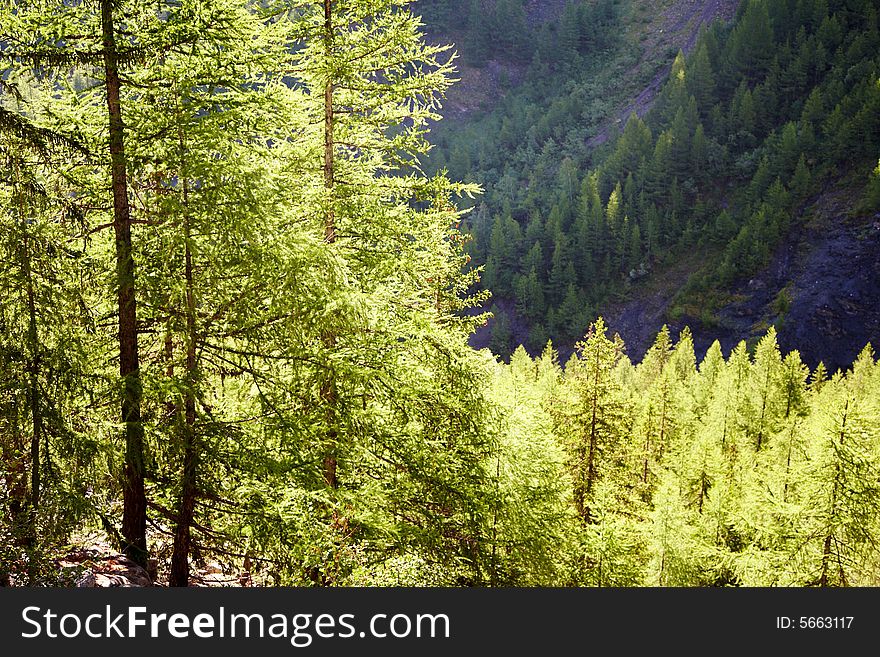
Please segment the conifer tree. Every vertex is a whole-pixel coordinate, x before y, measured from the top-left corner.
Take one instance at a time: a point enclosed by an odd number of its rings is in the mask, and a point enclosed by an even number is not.
[[[494,464],[494,484],[498,495],[491,513],[489,584],[493,586],[527,582],[531,585],[551,584],[565,578],[564,554],[572,545],[572,528],[576,519],[568,502],[570,487],[561,446],[555,438],[551,413],[552,396],[562,374],[549,345],[537,361],[533,361],[521,347],[515,351],[508,366],[497,366],[492,389],[497,408],[503,409],[503,434],[492,457]]]
[[[580,518],[588,525],[591,521],[591,500],[595,486],[602,475],[603,454],[613,449],[620,435],[622,406],[612,373],[622,355],[622,343],[618,336],[611,340],[607,336],[604,321],[599,317],[590,327],[584,339],[579,343],[576,354],[566,367],[567,394],[571,396],[572,415],[564,412],[560,419],[570,437],[570,461],[574,486],[573,497],[575,507]]]
[[[70,201],[70,188],[58,176],[59,170],[82,163],[83,147],[71,136],[36,125],[36,116],[19,113],[26,99],[33,103],[36,92],[24,77],[16,81],[9,77],[0,84],[0,158],[4,173],[0,180],[3,211],[0,215],[0,430],[0,460],[5,481],[0,526],[4,547],[0,554],[0,585],[10,585],[11,577],[24,575],[29,585],[35,585],[47,574],[43,570],[49,552],[59,543],[65,542],[72,527],[86,515],[84,497],[95,454],[92,443],[80,433],[95,417],[86,410],[83,396],[87,378],[93,375],[88,333],[95,327],[83,281],[94,282],[82,251],[67,244],[82,229],[80,209]]]
[[[862,352],[845,379],[838,375],[823,387],[816,400],[817,408],[811,419],[810,434],[813,438],[809,463],[805,463],[803,494],[804,506],[800,533],[806,540],[799,545],[796,554],[800,559],[802,583],[823,586],[844,586],[864,584],[871,580],[876,561],[877,511],[880,498],[877,485],[878,466],[876,445],[877,427],[877,367],[869,345]]]
[[[754,425],[750,429],[750,433],[755,436],[755,450],[759,452],[769,438],[776,430],[776,422],[780,413],[782,401],[779,381],[782,375],[782,364],[778,348],[775,329],[771,327],[768,332],[759,342],[756,349],[754,364],[752,371],[754,382],[751,387],[753,392],[754,398],[752,402],[755,415]]]
[[[354,566],[355,544],[372,545],[382,553],[395,532],[407,538],[398,544],[397,555],[411,549],[427,559],[454,553],[471,569],[467,578],[484,577],[482,530],[470,508],[480,496],[481,452],[491,437],[482,433],[481,371],[465,342],[475,319],[459,314],[470,302],[461,299],[469,284],[459,271],[465,261],[452,194],[474,191],[473,187],[454,185],[441,176],[429,180],[419,173],[419,159],[428,148],[424,133],[448,84],[452,69],[447,48],[427,45],[421,40],[419,19],[399,0],[376,3],[341,1],[303,4],[299,24],[303,38],[293,56],[295,69],[302,71],[306,123],[321,127],[305,133],[305,165],[291,203],[302,208],[320,207],[319,217],[304,212],[306,229],[321,232],[326,251],[345,282],[335,291],[318,334],[316,365],[294,374],[278,392],[286,408],[300,397],[303,379],[318,394],[305,418],[290,417],[301,432],[305,457],[310,466],[297,474],[298,486],[314,499],[329,558],[312,564],[310,578],[319,585],[341,583]]]
[[[150,48],[159,51],[171,45],[164,35],[151,35],[143,42],[132,44],[119,39],[120,31],[129,30],[138,34],[140,14],[135,11],[128,13],[116,3],[106,0],[94,7],[78,3],[51,3],[51,19],[47,21],[46,7],[34,7],[16,12],[14,21],[6,19],[9,14],[0,16],[0,24],[13,27],[4,36],[9,46],[3,53],[4,59],[21,67],[36,65],[54,67],[59,71],[70,65],[99,68],[102,72],[103,110],[104,125],[98,152],[107,166],[112,194],[113,218],[109,225],[114,229],[115,245],[119,375],[122,383],[119,394],[125,446],[124,470],[122,484],[125,500],[122,523],[122,534],[126,554],[139,563],[146,566],[146,496],[144,482],[144,435],[141,417],[142,384],[139,361],[135,278],[123,112],[121,101],[121,71]],[[44,82],[51,86],[56,78],[49,76]]]

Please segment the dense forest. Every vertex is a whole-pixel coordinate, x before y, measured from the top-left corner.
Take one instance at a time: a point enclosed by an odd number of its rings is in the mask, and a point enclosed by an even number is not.
[[[866,179],[854,212],[880,206],[880,171],[867,183],[880,149],[877,13],[869,1],[746,1],[733,24],[705,31],[690,59],[679,54],[652,112],[602,144],[577,126],[577,83],[612,55],[621,18],[616,1],[573,2],[535,23],[519,0],[482,3],[394,0],[43,0],[0,7],[0,586],[80,585],[110,550],[161,586],[199,585],[218,571],[234,582],[268,586],[866,586],[880,584],[880,367],[869,344],[845,371],[807,366],[797,351],[782,353],[774,329],[725,353],[717,342],[698,355],[691,332],[658,326],[654,344],[637,363],[596,311],[601,299],[684,249],[715,249],[715,265],[693,280],[686,297],[710,308],[713,291],[758,265],[820,184],[849,169]],[[457,74],[455,52],[424,37],[453,27],[466,35],[461,50],[470,67],[501,53],[530,70],[493,113],[442,127],[442,101]],[[495,329],[494,352],[469,346],[474,333],[489,320],[492,297],[512,298],[533,327],[528,352]],[[575,345],[560,356],[551,335]]]
[[[700,264],[672,302],[667,318],[711,327],[732,286],[766,265],[777,244],[811,217],[810,207],[827,185],[849,180],[852,213],[867,217],[880,209],[876,170],[880,139],[880,35],[876,3],[868,0],[752,0],[742,3],[732,24],[717,22],[701,33],[687,58],[680,50],[672,59],[668,79],[644,118],[630,114],[614,137],[601,124],[615,109],[607,100],[622,83],[629,47],[618,38],[620,2],[569,3],[558,19],[530,27],[535,46],[521,84],[509,91],[494,110],[476,119],[440,127],[432,164],[458,178],[477,181],[486,188],[466,226],[474,238],[469,253],[485,267],[483,281],[497,301],[490,345],[495,353],[507,355],[517,346],[510,327],[514,319],[529,326],[525,346],[536,356],[551,337],[559,346],[571,346],[609,301],[637,292],[657,272],[693,252],[701,254]],[[779,290],[777,321],[783,321],[791,290]],[[495,11],[509,13],[508,3],[497,2]],[[606,78],[609,61],[617,65]]]

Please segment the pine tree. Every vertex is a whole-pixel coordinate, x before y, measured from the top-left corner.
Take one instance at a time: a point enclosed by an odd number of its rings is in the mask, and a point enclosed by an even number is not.
[[[756,415],[754,424],[749,430],[754,436],[755,451],[760,451],[765,444],[769,436],[776,432],[776,423],[781,410],[782,401],[779,394],[780,390],[779,380],[782,375],[782,364],[777,343],[775,329],[771,327],[768,332],[759,342],[756,349],[753,370],[754,383],[752,387],[754,398],[752,402]]]
[[[773,35],[766,0],[749,0],[744,12],[731,38],[733,39],[732,52],[733,62],[737,69],[748,79],[754,80],[767,70],[773,43]]]
[[[688,92],[695,98],[701,117],[706,118],[715,102],[716,91],[713,68],[709,58],[708,46],[705,42],[701,42],[687,62],[687,67],[685,80],[687,85]]]
[[[676,382],[675,372],[669,366],[673,353],[673,347],[668,327],[664,325],[658,333],[652,346],[645,355],[637,370],[639,383],[635,384],[641,391],[641,427],[644,437],[644,445],[639,469],[643,485],[649,485],[649,466],[658,464],[663,460],[664,451],[669,449],[670,437],[673,432],[673,417],[674,389]]]
[[[703,126],[700,123],[696,128],[692,140],[690,157],[691,169],[695,172],[698,179],[704,179],[710,174],[709,165],[709,147]]]
[[[234,427],[239,420],[226,397],[210,390],[215,382],[230,373],[228,353],[252,337],[252,327],[278,320],[264,312],[262,286],[278,288],[278,282],[263,281],[253,262],[266,260],[260,237],[275,230],[271,223],[284,201],[272,192],[280,185],[274,149],[258,147],[260,140],[279,142],[290,122],[268,120],[267,115],[282,97],[296,108],[297,96],[266,82],[280,64],[286,40],[283,22],[267,34],[262,17],[237,3],[216,0],[201,9],[210,11],[215,29],[200,32],[201,43],[220,49],[212,56],[172,51],[157,65],[132,71],[131,79],[148,92],[149,106],[133,106],[129,113],[130,139],[130,180],[139,201],[134,210],[155,229],[144,241],[145,280],[142,286],[145,322],[163,326],[163,346],[160,353],[144,350],[143,363],[165,369],[166,387],[171,390],[155,428],[169,436],[170,454],[154,454],[157,463],[175,474],[153,473],[154,478],[175,477],[180,483],[167,502],[174,531],[169,581],[172,586],[188,585],[191,553],[218,550],[218,515],[197,512],[209,489],[217,497],[223,488],[215,474],[222,466],[235,467],[223,453],[226,438],[244,439]],[[187,8],[164,19],[163,29],[191,29],[197,17]],[[201,541],[193,537],[193,528],[214,525],[215,535],[200,529]],[[272,348],[252,349],[252,360],[258,360]],[[150,500],[154,508],[165,508],[164,500]],[[278,235],[276,248],[284,242]]]
[[[564,455],[554,434],[549,404],[562,373],[549,346],[539,360],[534,362],[520,346],[512,355],[509,367],[498,366],[492,383],[493,398],[505,418],[498,447],[493,455],[494,481],[498,495],[491,517],[491,551],[488,583],[493,586],[513,584],[546,585],[564,579],[564,556],[572,541],[573,515],[567,501],[569,482],[564,467]]]
[[[475,570],[468,577],[477,577],[482,567],[480,527],[467,509],[478,493],[480,447],[487,439],[479,430],[480,387],[466,383],[479,376],[465,342],[473,323],[459,314],[462,303],[437,303],[437,285],[461,293],[456,283],[462,263],[456,229],[459,214],[450,201],[451,194],[474,191],[441,178],[427,179],[417,173],[418,159],[429,148],[424,136],[428,121],[436,118],[437,101],[447,88],[451,71],[446,48],[426,45],[420,38],[420,21],[397,0],[377,4],[354,1],[310,6],[301,19],[306,41],[294,55],[308,101],[305,115],[322,130],[309,134],[311,159],[300,203],[305,208],[318,199],[324,245],[349,283],[338,290],[337,317],[328,316],[329,326],[322,330],[318,370],[311,373],[318,399],[309,434],[318,436],[315,470],[305,471],[300,484],[326,502],[320,505],[331,558],[317,565],[316,581],[327,584],[343,581],[353,541],[386,541],[393,530],[410,534],[420,550],[452,550]],[[380,491],[372,484],[394,473],[398,483]],[[505,216],[501,230],[520,232],[517,222]],[[394,419],[395,432],[387,436],[384,417]],[[286,394],[298,395],[296,377]],[[426,463],[427,449],[437,458]],[[396,513],[406,507],[405,521]],[[409,375],[400,380],[401,367]]]
[[[467,23],[468,27],[466,43],[469,57],[473,64],[478,65],[486,61],[489,50],[491,28],[489,19],[480,0],[470,0]]]
[[[687,105],[689,97],[687,82],[687,71],[684,53],[679,50],[672,64],[668,81],[662,92],[662,123],[664,127],[669,127],[675,118],[677,113]]]
[[[803,152],[799,158],[789,185],[793,199],[797,202],[803,202],[808,196],[811,190],[811,175]]]
[[[693,586],[706,585],[701,559],[701,538],[698,527],[680,494],[680,489],[673,475],[669,473],[664,478],[654,498],[654,508],[651,514],[651,523],[649,531],[651,562],[648,569],[646,584],[658,586]]]
[[[531,268],[527,276],[521,276],[517,277],[514,287],[517,300],[517,311],[523,316],[529,320],[536,321],[544,316],[545,308],[543,287],[539,279],[535,268]]]
[[[802,429],[803,421],[809,410],[806,383],[809,372],[808,368],[803,364],[797,351],[787,354],[783,362],[782,387],[785,403],[783,418],[784,424],[779,433],[780,440],[773,447],[777,455],[774,461],[777,467],[773,475],[773,484],[776,488],[775,493],[777,501],[781,500],[781,504],[787,504],[797,493],[793,479],[793,474],[804,461],[806,456],[806,447]]]
[[[563,66],[570,68],[575,66],[578,59],[581,35],[577,4],[570,2],[566,4],[560,19],[557,34],[558,57]]]

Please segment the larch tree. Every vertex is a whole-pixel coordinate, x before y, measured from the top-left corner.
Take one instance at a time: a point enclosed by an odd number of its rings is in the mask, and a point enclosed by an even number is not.
[[[775,433],[782,408],[782,389],[780,382],[782,371],[782,361],[777,342],[776,331],[771,327],[767,333],[759,342],[756,348],[753,369],[752,402],[754,417],[749,432],[753,437],[755,451],[760,452],[770,436]]]
[[[628,475],[629,406],[621,383],[630,376],[631,365],[623,353],[623,343],[619,336],[608,337],[604,319],[598,318],[590,327],[585,337],[578,343],[576,352],[566,365],[564,382],[554,403],[554,417],[559,435],[567,454],[567,465],[572,486],[571,499],[578,522],[578,540],[570,557],[571,580],[582,585],[631,585],[641,578],[642,548],[635,511],[638,505],[629,493]]]
[[[801,361],[798,352],[790,352],[782,362],[773,395],[779,400],[779,418],[775,433],[768,435],[770,441],[764,452],[758,456],[752,484],[746,492],[749,498],[745,508],[746,521],[751,527],[752,545],[748,555],[748,574],[743,583],[759,585],[793,584],[797,582],[796,570],[789,567],[791,556],[802,539],[799,529],[805,508],[810,502],[802,496],[805,483],[803,475],[809,461],[810,443],[807,427],[810,409],[807,397],[806,382],[809,370]],[[756,360],[755,367],[760,380],[762,373]]]
[[[664,326],[658,334],[653,344],[638,367],[641,383],[637,386],[641,391],[641,407],[637,412],[636,434],[642,443],[639,468],[644,494],[649,499],[653,478],[648,479],[651,470],[656,477],[657,467],[663,459],[664,451],[669,449],[670,436],[673,431],[674,397],[675,377],[669,365],[673,352],[673,348],[669,333],[668,327]]]
[[[285,435],[298,447],[300,465],[293,474],[295,505],[321,522],[290,529],[317,533],[316,549],[297,558],[302,578],[319,585],[341,584],[364,568],[397,558],[433,559],[452,550],[472,570],[465,578],[482,578],[483,527],[473,523],[469,505],[481,503],[478,483],[484,475],[482,460],[489,440],[480,429],[485,414],[480,382],[489,372],[467,346],[467,334],[479,319],[460,312],[476,301],[464,298],[472,277],[461,273],[467,258],[453,197],[476,189],[452,183],[444,176],[426,178],[418,160],[427,150],[426,123],[434,118],[452,74],[449,49],[423,43],[420,22],[404,1],[333,0],[290,4],[295,30],[288,69],[304,101],[300,132],[292,136],[282,168],[295,181],[286,192],[291,216],[329,258],[323,270],[334,273],[313,324],[304,335],[308,358],[263,392],[279,412],[273,440]]]
[[[592,522],[591,505],[594,488],[603,474],[603,453],[613,449],[621,435],[620,428],[623,410],[612,372],[623,355],[623,345],[618,335],[613,339],[607,338],[604,320],[600,318],[590,326],[585,338],[579,344],[575,355],[566,366],[566,403],[560,405],[559,419],[563,435],[568,435],[573,486],[573,501],[577,512],[585,524]]]
[[[522,347],[513,354],[509,367],[496,363],[492,391],[501,435],[490,458],[495,493],[491,510],[489,584],[495,586],[527,581],[535,585],[545,585],[566,578],[563,546],[570,547],[577,521],[569,501],[571,483],[565,468],[565,454],[553,431],[551,404],[553,391],[561,374],[550,353],[546,353],[547,360],[532,360]]]
[[[173,526],[169,584],[187,586],[192,552],[216,555],[228,547],[229,538],[215,525],[224,514],[207,512],[205,507],[232,504],[218,474],[228,468],[250,475],[250,466],[230,454],[228,440],[244,442],[255,438],[237,427],[253,410],[245,398],[232,401],[223,383],[225,377],[240,377],[255,370],[229,357],[251,338],[249,357],[263,362],[278,346],[259,335],[265,327],[280,323],[280,316],[266,300],[273,296],[294,308],[296,288],[284,289],[278,279],[292,265],[266,253],[273,247],[282,253],[289,242],[279,228],[286,220],[277,143],[285,142],[296,123],[290,116],[298,108],[297,93],[277,81],[290,39],[291,22],[276,13],[264,12],[235,0],[215,0],[200,3],[171,3],[149,15],[148,33],[174,32],[191,35],[185,44],[173,45],[130,72],[129,157],[130,182],[136,201],[131,209],[144,228],[140,239],[142,276],[142,324],[154,338],[144,341],[144,377],[148,395],[144,420],[151,432],[168,440],[150,440],[148,479],[153,489],[148,505]],[[193,538],[194,527],[198,527],[199,541]]]
[[[81,248],[71,242],[82,235],[82,215],[70,185],[60,174],[84,160],[85,150],[71,133],[41,126],[46,98],[41,96],[30,75],[16,76],[11,70],[0,84],[0,193],[4,209],[0,217],[0,386],[0,440],[8,514],[0,524],[10,553],[0,554],[0,578],[8,584],[10,573],[25,567],[29,584],[44,576],[44,555],[56,544],[67,540],[67,532],[87,515],[84,501],[98,442],[85,435],[87,423],[96,419],[87,409],[86,390],[96,374],[89,344],[95,323],[87,283],[94,283],[90,260]]]
[[[142,389],[139,360],[135,275],[123,113],[120,74],[127,64],[143,55],[143,45],[134,46],[127,38],[119,39],[120,31],[137,32],[136,11],[129,11],[111,0],[103,0],[96,5],[86,2],[48,2],[30,3],[4,9],[0,22],[6,28],[2,36],[7,46],[1,54],[9,64],[24,70],[30,68],[38,72],[37,81],[49,87],[63,86],[70,68],[79,67],[95,77],[100,77],[104,108],[100,115],[94,104],[92,118],[103,115],[103,126],[99,135],[95,135],[94,154],[103,159],[109,184],[112,219],[107,226],[113,228],[115,249],[115,288],[117,307],[117,335],[120,384],[118,391],[124,442],[122,537],[126,554],[142,566],[147,563],[146,526],[146,502],[143,455],[144,436],[140,412]],[[95,205],[101,207],[108,199],[95,199]],[[152,43],[153,48],[159,49],[166,44]]]
[[[793,556],[799,567],[801,584],[822,586],[852,586],[876,584],[877,542],[880,499],[877,440],[878,428],[878,369],[869,344],[862,352],[845,378],[837,375],[823,387],[815,400],[816,405],[807,430],[812,439],[809,458],[801,467],[802,486],[800,493],[803,507],[800,530],[801,539]]]

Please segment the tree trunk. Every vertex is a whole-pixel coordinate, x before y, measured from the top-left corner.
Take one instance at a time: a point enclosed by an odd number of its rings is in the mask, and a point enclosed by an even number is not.
[[[196,413],[195,387],[197,382],[196,345],[197,338],[195,321],[196,311],[192,255],[190,245],[191,233],[190,220],[188,212],[188,189],[186,176],[182,175],[184,209],[185,259],[187,345],[186,363],[187,381],[184,403],[185,424],[183,430],[183,444],[184,450],[180,500],[173,546],[169,582],[171,586],[186,587],[189,582],[189,557],[191,546],[191,528],[194,517],[198,452],[197,448],[195,427]]]
[[[822,568],[819,582],[819,586],[824,588],[828,586],[828,572],[831,553],[831,547],[832,537],[829,533],[825,538],[823,546],[822,561]]]
[[[39,390],[40,358],[39,354],[35,297],[30,258],[30,241],[25,227],[23,245],[24,256],[22,264],[25,283],[28,315],[28,328],[27,339],[29,355],[27,362],[28,378],[28,400],[31,414],[32,430],[30,447],[31,471],[31,483],[28,525],[26,535],[26,544],[31,547],[35,545],[37,540],[37,517],[40,501],[41,484],[40,455],[40,442],[42,431],[42,406]],[[30,568],[29,576],[32,582],[36,573]]]
[[[326,193],[324,217],[324,241],[330,245],[336,242],[335,199],[335,152],[334,79],[328,74],[324,89],[324,161],[323,166],[324,186]],[[337,443],[338,439],[336,406],[337,402],[337,391],[333,369],[328,369],[327,375],[320,388],[320,396],[324,406],[328,425],[323,462],[323,477],[325,485],[335,492],[339,488],[338,471]],[[324,0],[324,30],[323,37],[326,61],[331,61],[333,56],[334,38],[332,0]],[[331,350],[335,349],[338,337],[332,332],[326,332],[323,336],[323,342],[326,349]],[[337,532],[343,529],[334,499],[331,526]],[[337,578],[325,569],[320,579],[322,585],[332,585]],[[333,556],[333,568],[338,571],[339,550]],[[334,542],[341,543],[341,536]]]
[[[668,390],[664,384],[662,391],[663,396],[661,410],[661,421],[659,437],[658,454],[657,462],[662,462],[666,440],[667,407],[668,397]]]
[[[26,437],[22,435],[19,424],[20,414],[18,397],[13,395],[8,412],[8,420],[11,435],[0,434],[0,448],[2,452],[7,483],[9,500],[8,505],[10,518],[12,522],[13,538],[17,545],[27,546],[27,529],[29,525],[28,507],[30,502],[27,487],[27,466],[24,456],[26,449]]]
[[[822,567],[819,585],[826,588],[829,584],[828,577],[828,573],[830,565],[832,540],[833,540],[834,529],[833,523],[825,537],[823,545],[822,562]],[[837,460],[835,464],[835,475],[832,488],[831,497],[831,504],[830,515],[832,524],[838,517],[838,502],[841,474],[840,455],[836,454]],[[844,444],[849,404],[849,399],[845,404],[838,437],[840,446]],[[843,579],[843,574],[841,568],[841,579]]]
[[[30,280],[28,286],[29,340],[31,350],[31,359],[28,364],[29,372],[29,397],[32,420],[31,455],[31,503],[32,513],[36,514],[39,507],[41,486],[40,457],[39,445],[42,432],[42,408],[39,390],[40,359],[36,351],[36,323],[33,286]]]
[[[109,137],[116,251],[116,274],[118,290],[118,312],[120,372],[123,383],[121,406],[121,418],[125,428],[125,451],[123,485],[124,506],[122,528],[125,554],[139,565],[146,566],[148,554],[146,540],[146,497],[144,479],[143,447],[144,435],[140,411],[142,387],[139,365],[134,263],[132,249],[130,208],[128,198],[126,160],[124,145],[124,126],[121,113],[119,77],[112,0],[101,0],[101,10],[106,88],[109,123]]]
[[[18,218],[22,230],[21,249],[21,271],[25,294],[28,322],[26,341],[27,357],[25,361],[25,368],[28,380],[26,394],[26,401],[31,418],[32,430],[30,445],[30,496],[26,494],[24,455],[23,444],[20,455],[20,468],[10,469],[10,473],[19,470],[22,476],[19,487],[15,483],[11,486],[13,518],[16,525],[23,530],[21,537],[24,546],[33,547],[37,540],[37,514],[39,506],[41,485],[40,456],[40,443],[42,424],[42,406],[39,393],[40,363],[34,283],[31,266],[31,242],[27,227],[27,221],[24,197],[19,188],[20,178],[20,164],[17,159],[14,164],[15,174],[15,184]],[[29,578],[32,584],[35,576],[33,568],[34,563],[32,559],[29,566]],[[17,427],[17,416],[14,421]]]
[[[589,504],[589,500],[596,475],[595,468],[595,464],[598,436],[598,415],[599,393],[600,359],[600,347],[597,345],[595,357],[594,388],[591,403],[592,407],[587,464],[587,478],[585,484],[585,500],[583,515],[584,522],[588,524],[591,522],[591,510]]]
[[[791,461],[795,431],[797,427],[797,422],[795,421],[792,425],[790,431],[790,437],[788,445],[786,463],[783,497],[783,501],[787,502],[789,483],[789,479],[791,467]]]
[[[324,189],[332,192],[335,182],[334,144],[335,140],[334,132],[335,122],[333,100],[333,79],[329,77],[325,82],[324,97]],[[332,17],[332,0],[324,0],[324,36],[325,56],[329,62],[332,57],[334,39]],[[325,242],[330,243],[336,242],[335,213],[332,194],[328,194],[327,205],[325,211]]]
[[[585,490],[586,484],[586,447],[582,444],[577,447],[576,476],[574,487],[574,495],[575,507],[579,517],[584,518],[586,506]]]
[[[329,76],[325,83],[324,96],[324,185],[327,195],[324,222],[325,241],[329,244],[336,243],[335,211],[333,193],[335,183],[334,140],[333,80]],[[337,399],[331,372],[328,378],[321,386],[321,398],[327,406],[330,427],[327,434],[328,450],[323,459],[324,482],[333,490],[338,487],[337,470],[335,416],[334,407]],[[324,0],[324,36],[325,54],[329,62],[332,55],[333,43],[332,0]],[[336,344],[336,336],[331,333],[326,333],[323,340],[326,347],[331,350]]]
[[[763,443],[764,433],[764,422],[766,414],[767,399],[769,395],[770,377],[770,369],[768,365],[766,378],[762,398],[762,407],[759,422],[759,430],[756,443],[756,452],[760,451]]]
[[[698,503],[698,513],[702,514],[703,511],[704,501],[709,488],[709,482],[707,474],[702,471],[700,479],[700,487]]]

